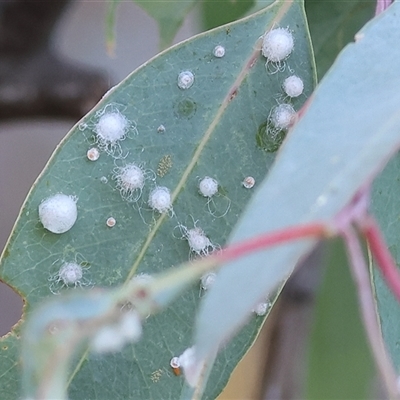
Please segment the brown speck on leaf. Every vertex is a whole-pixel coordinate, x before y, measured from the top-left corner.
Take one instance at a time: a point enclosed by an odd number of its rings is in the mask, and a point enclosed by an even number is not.
[[[238,92],[238,89],[236,89],[238,88],[234,89],[230,95],[229,101],[232,101],[236,96]]]

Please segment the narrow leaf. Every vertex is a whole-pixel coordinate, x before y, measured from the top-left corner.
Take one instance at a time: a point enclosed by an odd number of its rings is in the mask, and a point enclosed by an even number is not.
[[[199,0],[162,0],[158,1],[138,0],[134,0],[136,4],[137,4],[148,13],[151,17],[155,19],[159,27],[160,49],[164,49],[170,45],[188,13],[196,3]]]
[[[279,1],[268,9],[252,16],[201,35],[174,47],[151,60],[110,91],[100,103],[71,131],[60,145],[32,189],[23,207],[0,264],[0,278],[21,293],[26,304],[24,317],[42,300],[63,290],[74,291],[74,285],[64,285],[59,269],[68,261],[81,264],[83,275],[76,285],[108,287],[124,283],[139,273],[157,274],[199,255],[188,246],[188,230],[197,227],[204,231],[211,244],[200,255],[224,245],[228,236],[254,191],[243,186],[243,179],[251,175],[255,180],[255,188],[261,182],[274,158],[274,152],[263,147],[264,133],[269,112],[283,96],[282,79],[290,72],[289,68],[303,66],[304,95],[290,102],[296,110],[300,108],[314,86],[312,55],[305,31],[304,17],[298,3]],[[120,353],[102,357],[90,354],[76,359],[69,377],[69,398],[178,398],[183,386],[184,378],[175,376],[169,364],[172,357],[181,354],[191,343],[195,312],[204,293],[197,281],[190,290],[180,297],[165,312],[145,320],[143,338],[137,345],[127,347]],[[287,25],[290,19],[296,27],[293,31],[299,51],[285,62],[287,70],[277,74],[266,73],[265,58],[260,55],[261,35],[278,24]],[[205,396],[214,399],[226,383],[232,370],[254,340],[264,319],[255,317],[238,338],[217,359]],[[45,230],[39,220],[38,207],[42,200],[58,193],[76,197],[79,218],[70,230],[62,234],[55,234]],[[0,345],[0,354],[4,362],[0,363],[1,391],[13,399],[19,391],[19,354],[21,322]],[[110,112],[116,114],[129,128],[125,140],[110,145],[99,139],[102,126],[99,120]],[[128,195],[118,180],[118,175],[129,162],[143,169],[145,181],[142,189]],[[172,209],[165,213],[154,211],[149,203],[150,193],[159,186],[168,187],[172,198]],[[199,194],[199,181],[206,176],[212,177],[219,182],[218,192],[210,199]],[[178,76],[187,70],[194,75],[193,85],[188,90],[178,87]],[[226,48],[224,57],[217,57],[212,53],[217,45]],[[100,150],[98,159],[93,147]]]
[[[289,135],[269,176],[261,186],[240,222],[235,228],[230,242],[236,242],[258,234],[301,223],[323,221],[330,223],[337,213],[352,199],[359,188],[372,181],[400,145],[400,76],[394,67],[399,61],[399,52],[393,51],[400,39],[400,20],[397,16],[400,6],[397,2],[384,13],[369,23],[357,35],[357,40],[344,49],[311,98],[303,116]],[[221,347],[249,317],[249,313],[254,304],[269,293],[291,273],[297,261],[310,251],[315,242],[304,240],[300,242],[255,254],[228,265],[221,272],[215,285],[203,304],[197,323],[196,343],[199,360]]]

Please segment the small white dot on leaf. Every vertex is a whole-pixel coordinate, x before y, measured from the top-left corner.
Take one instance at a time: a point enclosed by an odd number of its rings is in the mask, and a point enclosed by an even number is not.
[[[97,161],[99,158],[100,157],[100,153],[98,149],[94,147],[92,148],[90,148],[87,152],[87,158],[91,161]]]
[[[157,131],[159,133],[165,133],[166,129],[164,125],[163,126],[162,124],[158,126]]]
[[[220,58],[224,57],[225,53],[225,48],[223,46],[219,45],[216,45],[213,51],[213,55],[218,58]]]
[[[252,176],[248,176],[243,180],[242,184],[244,188],[249,189],[253,188],[255,184],[255,180]]]
[[[116,221],[115,218],[111,217],[109,217],[106,222],[106,225],[111,228],[115,226],[116,225]]]
[[[194,81],[194,74],[190,71],[182,71],[178,76],[178,81],[177,83],[179,88],[184,90],[188,89],[193,85]]]

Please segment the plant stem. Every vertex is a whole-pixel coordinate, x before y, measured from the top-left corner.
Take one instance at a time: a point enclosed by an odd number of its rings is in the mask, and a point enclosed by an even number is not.
[[[399,399],[399,394],[396,381],[397,377],[383,342],[375,309],[375,302],[373,297],[368,269],[363,254],[357,235],[350,224],[341,233],[345,241],[348,253],[352,274],[357,287],[357,291],[360,309],[366,332],[375,362],[380,373],[390,399]]]
[[[332,236],[332,233],[328,225],[321,223],[311,223],[309,224],[290,227],[260,235],[255,237],[230,246],[217,253],[215,256],[218,262],[227,262],[243,256],[249,253],[279,244],[298,239],[303,239],[308,237],[323,238]]]
[[[378,15],[391,5],[392,1],[393,0],[377,0],[376,8],[375,11],[375,15]]]
[[[360,228],[365,236],[374,258],[376,259],[377,265],[386,283],[396,298],[400,303],[400,273],[388,249],[378,225],[375,219],[371,216],[367,216]]]

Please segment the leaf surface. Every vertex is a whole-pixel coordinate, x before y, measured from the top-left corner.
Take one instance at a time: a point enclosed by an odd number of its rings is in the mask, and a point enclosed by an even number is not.
[[[122,283],[139,273],[157,274],[194,257],[184,237],[187,228],[200,227],[216,247],[223,245],[254,191],[241,185],[246,176],[254,177],[257,185],[265,175],[276,155],[259,146],[260,128],[264,126],[271,109],[282,96],[282,80],[290,70],[275,74],[267,74],[264,60],[260,53],[261,37],[265,31],[277,25],[287,26],[291,20],[298,51],[287,60],[287,68],[303,68],[304,95],[292,102],[295,109],[299,109],[315,85],[313,62],[303,13],[299,2],[277,1],[273,6],[250,17],[198,36],[174,47],[151,60],[110,91],[98,105],[71,131],[60,145],[32,189],[23,207],[0,264],[0,278],[18,291],[25,301],[25,315],[45,298],[62,289],[57,273],[64,262],[76,261],[82,264],[84,272],[82,284],[107,287]],[[169,365],[170,359],[191,345],[195,312],[204,294],[196,283],[164,312],[145,321],[143,339],[136,345],[127,347],[120,353],[102,357],[90,354],[86,359],[77,359],[72,374],[69,395],[72,399],[178,398],[183,386],[183,376],[175,377]],[[225,385],[232,370],[254,340],[263,319],[255,317],[217,359],[205,397],[214,399]],[[38,217],[38,207],[42,200],[58,192],[77,197],[78,219],[70,231],[60,235],[53,234],[43,228]],[[18,351],[22,322],[6,337],[1,339],[0,356],[1,393],[4,399],[13,399],[18,392],[20,367]],[[98,161],[88,161],[86,150],[98,145],[95,133],[99,119],[106,112],[117,110],[131,122],[127,138],[100,154]],[[137,201],[129,202],[122,198],[115,179],[116,170],[133,161],[147,172],[145,185]],[[161,215],[151,209],[148,203],[149,194],[157,185],[169,188],[173,198],[173,211]],[[210,200],[199,194],[199,179],[209,175],[219,182],[219,193]],[[184,70],[194,73],[194,85],[186,90],[178,88],[178,74]],[[227,51],[223,58],[213,57],[213,50],[216,45],[223,45]],[[117,224],[111,228],[105,224],[109,217],[115,218]]]
[[[400,159],[397,154],[388,164],[382,173],[375,181],[373,186],[371,202],[371,211],[376,217],[385,237],[387,245],[398,266],[400,265],[400,248],[399,244],[400,224],[400,204],[399,200],[400,192]],[[400,352],[399,343],[400,327],[398,322],[400,317],[400,308],[399,303],[383,280],[377,268],[371,261],[373,267],[371,270],[373,282],[376,294],[378,314],[380,318],[382,334],[397,371],[400,366]]]
[[[398,64],[400,53],[393,51],[400,38],[400,20],[397,16],[400,6],[397,1],[385,12],[366,25],[357,35],[358,40],[344,49],[309,101],[307,110],[291,132],[280,151],[276,163],[254,197],[235,229],[230,241],[234,243],[250,237],[281,228],[317,221],[330,222],[345,205],[349,203],[359,189],[373,179],[381,170],[400,145],[400,76],[392,66]],[[252,307],[288,277],[299,259],[305,256],[315,244],[315,240],[307,239],[250,255],[230,264],[221,270],[215,285],[202,305],[197,324],[196,343],[199,359],[206,357],[220,347],[248,317]]]

